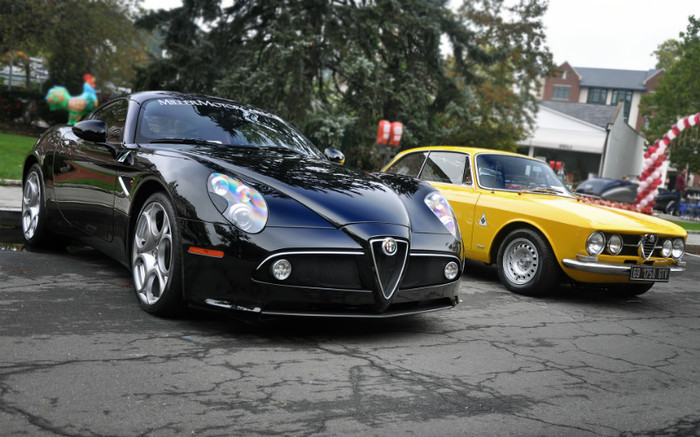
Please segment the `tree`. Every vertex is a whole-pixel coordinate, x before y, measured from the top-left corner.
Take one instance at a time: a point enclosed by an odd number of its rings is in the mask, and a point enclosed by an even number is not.
[[[658,70],[664,69],[665,70],[671,67],[674,63],[680,59],[681,55],[681,49],[679,40],[670,39],[661,43],[653,53],[657,58],[657,63],[655,68]]]
[[[555,69],[551,54],[545,46],[545,33],[541,18],[546,10],[546,4],[535,0],[521,0],[517,2],[500,0],[466,0],[459,9],[459,16],[464,26],[472,30],[477,44],[491,52],[500,54],[500,61],[489,65],[478,65],[473,69],[480,79],[476,81],[472,78],[469,82],[475,82],[468,108],[473,123],[464,123],[465,117],[454,117],[455,128],[449,138],[451,143],[514,150],[518,140],[525,138],[534,124],[534,116],[537,111],[537,100],[535,94],[540,78],[553,73]],[[453,71],[456,76],[460,77],[460,71]]]
[[[7,53],[7,61],[11,69],[15,64],[22,63],[25,68],[25,86],[29,89],[30,63],[28,53],[39,53],[38,42],[43,29],[42,20],[46,11],[41,8],[39,0],[0,0],[0,53]],[[10,85],[8,80],[8,90]]]
[[[678,59],[669,66],[664,75],[659,81],[653,93],[643,95],[640,106],[642,114],[647,120],[647,125],[644,129],[645,135],[651,142],[662,137],[678,119],[700,112],[700,59],[700,20],[690,15],[686,32],[680,32]],[[676,139],[670,143],[670,160],[675,166],[684,168],[688,164],[692,172],[700,172],[700,141],[698,133],[699,127],[687,129]]]
[[[525,70],[525,49],[536,51],[544,60],[548,56],[544,48],[525,44],[512,45],[518,30],[512,23],[500,27],[508,38],[483,40],[466,24],[470,17],[457,15],[447,7],[447,0],[265,0],[237,2],[223,9],[217,0],[184,0],[182,8],[151,14],[140,21],[143,26],[164,35],[165,59],[155,61],[140,71],[136,88],[163,88],[214,93],[256,105],[280,115],[300,128],[320,147],[333,146],[342,148],[348,156],[348,163],[363,168],[378,168],[381,164],[374,141],[378,120],[385,119],[404,123],[403,148],[460,140],[468,133],[498,140],[478,144],[514,148],[516,138],[523,137],[527,116],[521,115],[530,99],[531,76]],[[538,5],[539,1],[531,0],[512,13],[526,13],[527,22],[537,21],[544,9],[525,5]],[[441,38],[449,41],[451,61],[444,60]],[[486,101],[501,98],[499,105],[488,106]],[[494,117],[488,112],[495,108],[502,112]],[[489,13],[498,13],[495,0]],[[515,84],[519,85],[517,91],[504,90]],[[541,72],[540,64],[531,70]],[[498,67],[505,60],[509,66]]]
[[[22,50],[32,56],[39,54],[45,55],[50,76],[48,84],[59,84],[79,92],[82,88],[82,76],[88,72],[96,77],[100,86],[111,82],[116,86],[129,85],[135,76],[134,64],[145,62],[144,32],[133,27],[133,18],[138,10],[139,0],[0,0],[2,14],[0,21],[0,46],[5,50]]]

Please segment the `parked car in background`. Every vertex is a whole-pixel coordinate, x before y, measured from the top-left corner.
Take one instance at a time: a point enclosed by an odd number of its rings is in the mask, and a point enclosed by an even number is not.
[[[659,190],[659,195],[657,196],[656,203],[654,208],[667,214],[671,214],[674,213],[676,200],[676,190],[660,189]],[[700,189],[691,186],[686,192],[682,200],[682,203],[696,207],[698,198],[700,198]],[[680,208],[685,211],[685,207]]]
[[[632,204],[636,200],[638,184],[626,180],[605,178],[590,178],[581,183],[576,188],[574,193],[591,196],[616,202]]]
[[[247,105],[213,97],[165,92],[146,92],[112,100],[73,126],[57,126],[44,133],[26,159],[23,176],[22,229],[28,244],[51,242],[55,236],[67,236],[105,252],[131,270],[136,295],[143,310],[159,315],[178,314],[186,305],[232,311],[253,316],[294,315],[298,316],[391,317],[450,308],[458,303],[459,279],[463,269],[461,239],[453,213],[444,197],[428,183],[404,176],[370,174],[341,167],[342,154],[332,149],[322,153],[296,129],[274,115]]]
[[[513,153],[478,148],[435,146],[402,151],[384,168],[383,172],[417,177],[429,182],[439,189],[452,205],[461,227],[466,259],[496,265],[500,280],[510,291],[528,295],[540,295],[548,292],[563,279],[576,285],[594,285],[622,295],[638,295],[646,292],[657,282],[668,282],[671,276],[685,271],[684,253],[687,231],[668,221],[635,212],[587,204],[571,193],[547,164],[541,160]]]

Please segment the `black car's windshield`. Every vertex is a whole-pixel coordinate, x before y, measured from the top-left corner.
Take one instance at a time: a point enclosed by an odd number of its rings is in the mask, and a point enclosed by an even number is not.
[[[479,154],[476,158],[476,170],[478,183],[482,188],[511,190],[527,192],[535,192],[547,194],[559,194],[571,196],[571,194],[564,184],[547,164],[541,161],[512,155],[490,154]]]
[[[136,136],[136,141],[140,143],[161,143],[170,142],[175,143],[212,144],[231,147],[241,146],[246,147],[281,148],[316,157],[322,157],[320,151],[298,131],[288,124],[275,116],[253,108],[215,99],[202,98],[193,100],[172,98],[148,100],[140,112]]]

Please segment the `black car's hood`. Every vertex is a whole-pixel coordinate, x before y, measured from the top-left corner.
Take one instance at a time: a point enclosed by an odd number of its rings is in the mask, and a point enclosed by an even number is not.
[[[388,223],[410,227],[409,217],[401,200],[393,191],[374,176],[364,172],[352,170],[325,160],[311,158],[289,151],[274,149],[247,147],[196,146],[181,149],[180,152],[213,168],[220,167],[222,172],[259,182],[293,198],[337,226],[342,226],[354,223],[373,222]]]

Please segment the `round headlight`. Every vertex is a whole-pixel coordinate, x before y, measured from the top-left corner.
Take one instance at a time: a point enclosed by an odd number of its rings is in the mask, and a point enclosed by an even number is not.
[[[610,237],[607,243],[607,249],[609,253],[613,255],[617,255],[621,252],[623,245],[623,241],[621,235],[615,234]]]
[[[292,269],[291,264],[287,259],[281,259],[274,262],[271,267],[271,271],[273,276],[278,280],[282,281],[287,279],[291,274]]]
[[[682,238],[678,238],[673,241],[672,251],[672,255],[674,259],[679,259],[683,257],[685,250],[685,244]]]
[[[236,179],[223,174],[212,173],[208,181],[208,190],[213,203],[226,219],[242,230],[251,233],[257,233],[263,230],[268,218],[268,209],[265,200],[257,190]]]
[[[662,247],[662,257],[667,257],[671,256],[673,247],[673,242],[669,239],[667,239],[663,242]]]
[[[604,234],[600,231],[595,231],[588,237],[586,245],[586,249],[589,254],[593,256],[596,256],[601,254],[605,246],[605,238]]]
[[[457,276],[459,272],[459,268],[458,264],[454,261],[450,261],[445,267],[444,270],[444,274],[446,279],[452,281],[450,280],[454,280]]]

